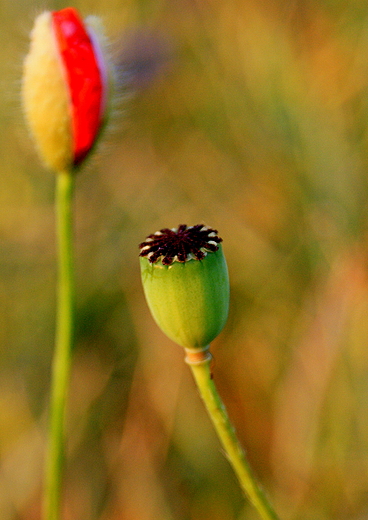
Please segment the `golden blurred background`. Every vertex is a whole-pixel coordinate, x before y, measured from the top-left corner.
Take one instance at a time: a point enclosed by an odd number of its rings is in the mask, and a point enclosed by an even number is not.
[[[73,4],[84,15],[101,15],[111,42],[111,54],[119,69],[119,92],[115,115],[95,154],[78,177],[76,193],[77,331],[68,416],[68,450],[63,501],[63,520],[256,520],[257,516],[244,501],[205,412],[180,349],[158,330],[146,307],[140,282],[137,244],[161,227],[205,223],[220,230],[231,276],[231,313],[225,330],[213,344],[214,377],[255,470],[283,520],[363,520],[368,518],[368,210],[368,3],[360,0],[78,0]],[[68,6],[60,1],[0,0],[1,189],[0,193],[0,520],[39,520],[55,311],[54,176],[41,166],[24,125],[19,99],[21,69],[34,16],[44,9],[57,9]]]

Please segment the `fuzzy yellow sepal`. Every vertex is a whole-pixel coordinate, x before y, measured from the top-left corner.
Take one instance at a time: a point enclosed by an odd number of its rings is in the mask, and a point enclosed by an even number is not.
[[[50,12],[44,12],[38,16],[31,34],[31,43],[29,52],[25,59],[22,86],[22,95],[23,107],[28,124],[37,146],[41,157],[47,166],[56,171],[69,169],[73,162],[72,131],[72,124],[69,94],[52,28],[52,17]]]

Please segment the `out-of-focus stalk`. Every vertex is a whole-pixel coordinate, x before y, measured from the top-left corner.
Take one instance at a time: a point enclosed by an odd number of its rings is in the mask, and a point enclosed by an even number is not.
[[[74,328],[74,298],[75,300],[73,245],[73,195],[75,179],[74,173],[66,171],[58,173],[57,180],[56,207],[58,272],[57,295],[56,337],[54,357],[52,369],[52,379],[48,443],[45,473],[44,520],[58,520],[60,516],[60,501],[62,472],[65,447],[65,413],[68,391]]]

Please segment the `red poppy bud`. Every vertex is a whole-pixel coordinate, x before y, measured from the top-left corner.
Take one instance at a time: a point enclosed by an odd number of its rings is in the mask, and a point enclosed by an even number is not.
[[[92,29],[81,20],[76,10],[71,7],[59,11],[43,13],[37,17],[31,36],[30,50],[25,60],[22,91],[24,110],[30,129],[35,139],[41,156],[47,165],[57,171],[71,168],[79,164],[87,155],[93,146],[103,123],[106,97],[106,74],[102,50]]]

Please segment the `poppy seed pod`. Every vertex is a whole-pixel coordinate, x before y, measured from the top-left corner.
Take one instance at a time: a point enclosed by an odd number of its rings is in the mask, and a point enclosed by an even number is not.
[[[47,166],[56,171],[72,169],[83,161],[92,148],[103,124],[107,93],[107,72],[102,50],[97,35],[95,18],[83,22],[74,8],[66,8],[59,11],[41,13],[36,19],[31,35],[30,50],[24,61],[22,88],[22,97],[23,107],[27,122],[36,143],[41,157]]]
[[[168,337],[186,349],[204,349],[221,332],[227,320],[229,304],[229,282],[227,266],[220,242],[223,240],[217,236],[217,231],[202,225],[189,227],[182,225],[175,229],[164,229],[148,236],[140,246],[140,256],[141,274],[144,291],[149,308],[157,324]]]

